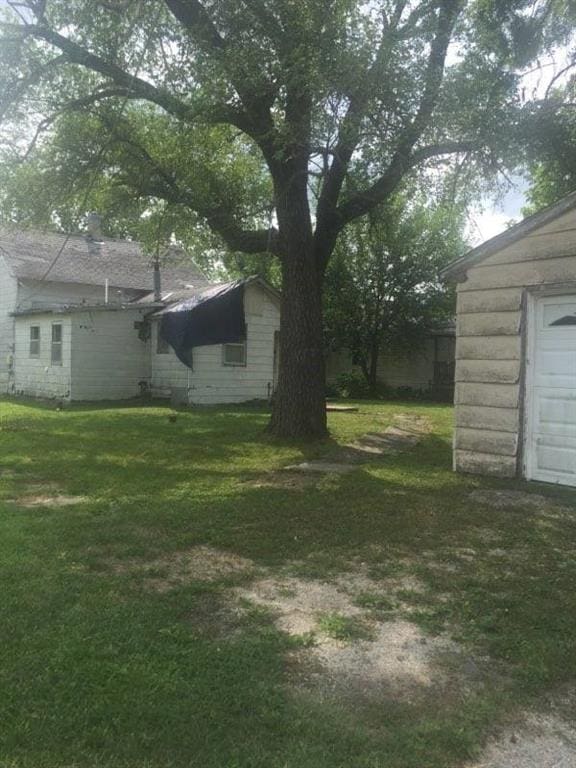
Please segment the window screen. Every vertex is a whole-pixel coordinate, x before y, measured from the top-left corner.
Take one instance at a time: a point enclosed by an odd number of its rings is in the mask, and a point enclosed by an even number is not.
[[[223,364],[233,366],[246,366],[246,342],[241,343],[225,344],[223,346]]]
[[[40,326],[31,326],[30,329],[29,352],[29,357],[34,358],[38,358],[40,355]]]
[[[52,324],[51,347],[51,365],[62,365],[62,324]]]

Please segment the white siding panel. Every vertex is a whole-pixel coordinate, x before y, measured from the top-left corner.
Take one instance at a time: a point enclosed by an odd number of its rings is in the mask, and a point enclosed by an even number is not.
[[[461,405],[457,408],[456,415],[456,425],[463,428],[485,430],[492,430],[517,434],[519,426],[519,412],[517,408],[508,408],[484,406],[466,405]]]
[[[576,222],[576,214],[573,210],[539,228],[529,235],[501,250],[484,260],[483,265],[488,266],[534,260],[541,260],[566,255],[576,255],[576,240],[575,236]]]
[[[499,336],[487,335],[485,336],[472,336],[468,337],[464,336],[459,338],[457,348],[457,355],[458,359],[477,360],[520,360],[521,356],[521,340],[519,335],[511,336]]]
[[[456,382],[481,382],[497,384],[514,384],[519,381],[520,371],[520,361],[498,360],[460,360],[456,360]]]
[[[520,312],[486,312],[482,313],[471,313],[462,315],[458,317],[457,321],[458,337],[471,336],[487,336],[510,335],[518,335],[520,328],[521,316]]]
[[[465,292],[471,290],[491,290],[495,288],[538,286],[550,284],[560,284],[574,282],[576,274],[576,256],[548,258],[543,260],[493,266],[479,265],[470,269],[468,273],[468,278],[460,287],[460,291]]]
[[[1,253],[0,254],[0,393],[8,393],[12,391],[14,384],[14,360],[13,355],[14,333],[14,319],[9,314],[15,310],[17,298],[17,281],[10,274]]]
[[[455,468],[459,471],[469,473],[491,475],[501,477],[513,477],[516,472],[516,457],[510,456],[494,455],[490,453],[484,453],[477,451],[470,451],[455,449]]]
[[[455,401],[457,406],[473,405],[484,406],[502,409],[517,409],[519,401],[519,385],[483,383],[472,383],[458,382],[456,386]],[[457,415],[459,410],[457,407]]]
[[[472,428],[459,428],[456,434],[455,446],[457,450],[489,454],[497,456],[507,456],[516,457],[518,436],[514,433]]]
[[[139,339],[135,323],[141,322],[146,311],[142,309],[120,309],[80,312],[76,312],[72,315],[73,321],[72,336],[73,340],[72,363],[72,399],[81,401],[129,399],[140,395],[140,381],[150,382],[150,343]]]
[[[15,393],[26,396],[65,399],[70,399],[71,393],[71,315],[56,315],[47,313],[15,318]],[[62,365],[51,364],[51,342],[52,326],[55,322],[62,325]],[[30,326],[40,326],[40,356],[36,358],[29,357]]]
[[[457,311],[460,316],[467,313],[494,312],[519,311],[522,303],[523,288],[507,288],[501,289],[497,288],[487,291],[470,291],[466,292],[458,291],[457,304]]]

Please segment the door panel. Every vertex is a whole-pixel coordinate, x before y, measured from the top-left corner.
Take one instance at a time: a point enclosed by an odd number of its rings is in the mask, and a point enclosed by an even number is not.
[[[531,352],[531,364],[527,381],[528,388],[527,475],[533,479],[576,486],[576,296],[559,296],[539,299],[535,305],[532,329]]]

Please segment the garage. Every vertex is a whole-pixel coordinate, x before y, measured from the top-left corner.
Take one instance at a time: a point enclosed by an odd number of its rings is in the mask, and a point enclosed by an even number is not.
[[[522,477],[531,480],[576,487],[576,196],[575,192],[554,205],[528,218],[452,263],[445,271],[445,278],[457,283],[457,311],[454,464],[455,470],[505,477]]]

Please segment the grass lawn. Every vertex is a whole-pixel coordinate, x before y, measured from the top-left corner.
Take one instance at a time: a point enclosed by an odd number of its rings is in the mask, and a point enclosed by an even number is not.
[[[450,768],[474,756],[496,724],[576,679],[576,494],[568,490],[455,475],[451,472],[451,408],[417,404],[362,403],[357,414],[330,413],[331,443],[309,447],[276,444],[263,434],[268,414],[253,407],[182,411],[172,423],[166,407],[74,407],[61,412],[38,405],[1,401],[0,412],[0,768]],[[376,692],[323,686],[300,660],[327,636],[333,649],[375,646],[374,632],[386,631],[387,622],[417,629],[421,643],[457,643],[458,654],[444,661],[454,669],[441,680],[413,677],[414,695],[380,686]],[[398,412],[425,414],[434,429],[412,450],[358,467],[351,473],[286,487],[273,472],[282,466],[329,452],[334,444],[386,427]],[[278,627],[274,611],[247,598],[231,598],[263,578],[287,578],[287,584],[354,585],[360,571],[368,585],[352,594],[359,615],[345,616],[327,606],[315,632],[289,633]],[[170,563],[195,549],[233,556],[251,568],[170,580]],[[27,497],[45,494],[83,497],[66,505],[24,506]],[[523,490],[519,503],[504,508],[490,503],[489,491]],[[234,599],[243,610],[229,608]]]

